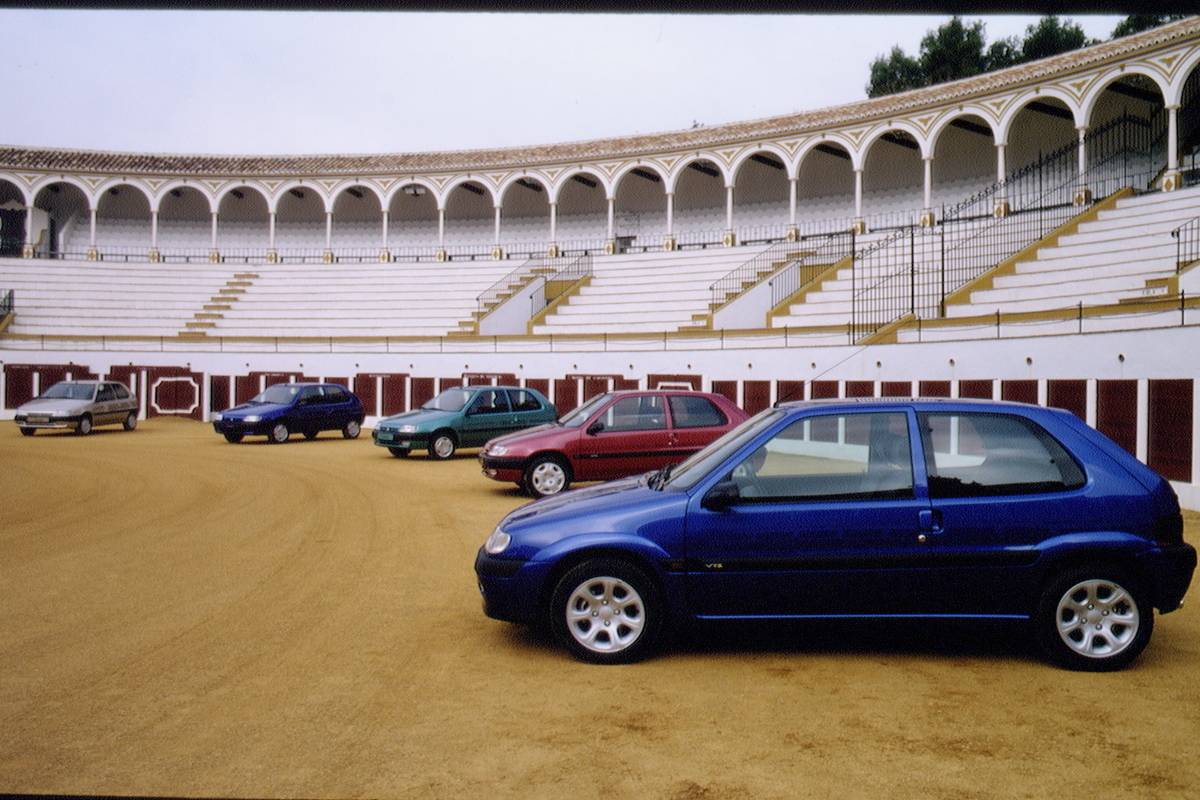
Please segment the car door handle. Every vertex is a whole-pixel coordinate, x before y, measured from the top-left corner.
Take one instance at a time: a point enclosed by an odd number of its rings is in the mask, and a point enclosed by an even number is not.
[[[940,534],[943,530],[941,523],[941,511],[930,509],[919,510],[918,519],[918,526],[921,534],[918,537],[918,541],[923,542],[927,540],[926,534]]]

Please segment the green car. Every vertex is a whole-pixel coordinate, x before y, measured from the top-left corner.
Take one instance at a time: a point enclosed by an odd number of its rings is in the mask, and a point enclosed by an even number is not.
[[[543,394],[531,388],[482,385],[447,389],[426,403],[421,408],[381,420],[373,432],[374,443],[389,450],[394,457],[406,457],[414,449],[426,449],[432,459],[449,459],[459,447],[480,447],[492,438],[518,430],[555,421],[558,415],[555,407]]]

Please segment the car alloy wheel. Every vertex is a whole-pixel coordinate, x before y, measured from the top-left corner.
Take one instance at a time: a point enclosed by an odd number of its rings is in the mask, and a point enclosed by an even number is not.
[[[437,459],[442,460],[448,459],[454,454],[456,447],[455,441],[451,435],[445,432],[441,432],[434,435],[430,445],[429,451],[430,455]]]
[[[558,459],[551,457],[541,457],[534,461],[527,469],[524,483],[530,494],[536,498],[555,495],[566,489],[570,481],[565,467]]]
[[[342,430],[343,437],[347,439],[356,439],[359,435],[361,431],[361,425],[355,420],[350,420],[345,425]]]
[[[138,421],[136,412],[130,412],[125,419],[123,423],[123,426],[126,431],[132,431],[136,429]]]
[[[1142,597],[1136,583],[1116,568],[1100,565],[1068,570],[1051,582],[1043,594],[1035,622],[1042,647],[1049,658],[1065,668],[1086,671],[1110,671],[1120,669],[1132,662],[1146,646],[1153,631],[1153,610]]]
[[[603,558],[586,561],[566,573],[556,586],[550,606],[551,626],[557,636],[577,658],[594,663],[623,663],[641,659],[652,647],[662,623],[655,585],[641,570],[624,560]]]
[[[86,436],[90,434],[93,426],[91,417],[85,414],[80,420],[77,427],[77,432],[79,435]]]
[[[274,442],[280,444],[284,443],[288,440],[290,433],[285,423],[277,423],[272,430],[270,438]]]

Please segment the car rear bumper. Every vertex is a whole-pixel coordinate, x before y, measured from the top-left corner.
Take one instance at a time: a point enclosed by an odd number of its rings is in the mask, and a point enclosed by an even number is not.
[[[1153,605],[1162,613],[1168,613],[1179,608],[1190,584],[1197,564],[1197,551],[1189,544],[1183,544],[1162,546],[1141,555],[1139,559],[1143,572],[1150,579]]]

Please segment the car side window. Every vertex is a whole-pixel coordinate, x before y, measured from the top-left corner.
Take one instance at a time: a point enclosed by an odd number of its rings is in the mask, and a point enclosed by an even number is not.
[[[316,404],[322,402],[322,397],[320,387],[306,387],[301,393],[298,399],[298,404]]]
[[[883,412],[817,416],[805,418],[792,423],[755,451],[732,471],[728,478],[736,485],[742,502],[790,502],[847,499],[895,499],[913,497],[913,474],[907,416],[904,412]]]
[[[344,403],[347,399],[346,392],[339,387],[323,387],[325,402],[329,404]]]
[[[115,399],[115,395],[114,390],[111,384],[102,384],[98,391],[96,398],[96,402],[109,402]]]
[[[725,415],[708,398],[685,395],[669,396],[669,401],[673,424],[675,428],[717,427],[726,425],[728,421]]]
[[[542,405],[538,400],[531,392],[524,390],[509,390],[507,392],[514,412],[521,412],[538,411],[542,409]]]
[[[1063,491],[1080,487],[1086,480],[1082,469],[1057,440],[1032,420],[1012,414],[978,413],[926,412],[918,415],[925,449],[930,496],[934,498],[985,496]]]
[[[113,387],[116,399],[124,400],[130,398],[131,396],[127,388],[122,384],[113,384]]]
[[[609,405],[600,418],[606,432],[657,430],[666,428],[666,415],[662,395],[645,395],[641,396],[624,397]]]
[[[509,407],[506,392],[502,390],[484,390],[478,394],[471,407],[470,414],[485,414],[508,413]]]

